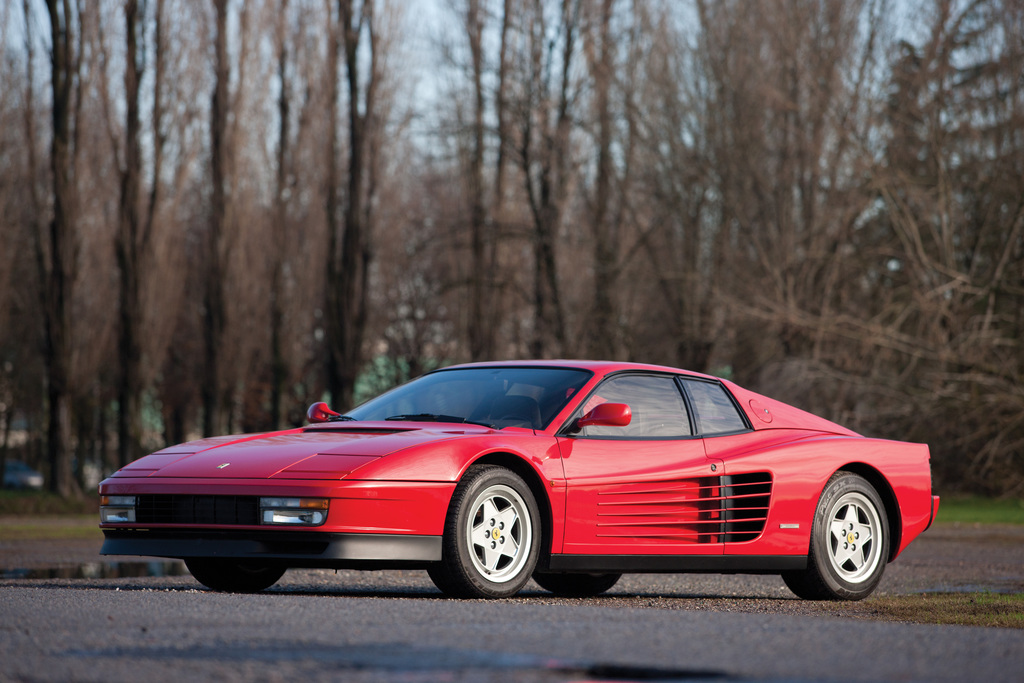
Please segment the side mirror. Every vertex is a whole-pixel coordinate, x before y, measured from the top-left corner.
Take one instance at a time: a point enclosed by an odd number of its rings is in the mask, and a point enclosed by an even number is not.
[[[629,405],[622,403],[603,403],[595,407],[589,412],[577,420],[576,428],[581,429],[588,426],[626,426],[630,424],[632,415]]]
[[[331,421],[331,417],[338,417],[341,415],[330,409],[326,402],[317,402],[310,405],[307,414],[308,421],[313,424],[323,423]]]

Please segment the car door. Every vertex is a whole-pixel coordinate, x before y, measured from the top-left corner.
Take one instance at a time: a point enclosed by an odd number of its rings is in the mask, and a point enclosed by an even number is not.
[[[723,550],[718,538],[721,522],[708,516],[708,500],[718,495],[715,473],[719,466],[707,458],[688,411],[677,378],[666,374],[619,374],[602,382],[582,405],[577,418],[602,402],[627,403],[633,412],[630,424],[624,427],[589,426],[574,435],[565,429],[558,439],[566,480],[566,517],[563,554],[720,554]]]
[[[765,438],[752,430],[749,423],[727,390],[719,382],[693,378],[681,379],[693,413],[692,417],[703,437],[706,454],[719,463],[721,508],[719,516],[723,521],[721,532],[725,555],[743,555],[758,552],[767,553],[774,552],[779,549],[764,544],[764,536],[774,500],[773,492],[776,465],[773,455],[759,452]],[[799,530],[799,525],[784,524],[782,528],[797,527],[788,534],[793,537]]]

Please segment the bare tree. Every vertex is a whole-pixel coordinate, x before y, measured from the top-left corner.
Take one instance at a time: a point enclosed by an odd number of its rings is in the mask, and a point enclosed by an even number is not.
[[[69,0],[48,0],[47,7],[50,22],[51,52],[52,130],[50,162],[52,177],[53,214],[45,234],[39,234],[36,251],[40,276],[45,335],[43,353],[46,369],[48,412],[48,437],[47,450],[50,469],[50,490],[65,497],[77,490],[72,474],[71,424],[69,379],[71,371],[71,301],[76,269],[75,200],[73,165],[75,94],[79,79],[75,34],[76,14]]]
[[[226,317],[225,284],[228,214],[228,186],[227,168],[229,155],[228,122],[230,65],[227,49],[228,0],[214,0],[216,15],[214,71],[215,81],[211,110],[210,137],[212,179],[211,216],[205,254],[207,260],[205,277],[203,331],[205,358],[205,379],[202,383],[203,407],[203,434],[212,435],[221,432],[224,423],[222,349]]]
[[[372,136],[379,131],[377,92],[382,76],[376,30],[374,0],[338,0],[332,35],[330,78],[331,97],[329,122],[332,142],[328,183],[327,342],[329,350],[327,368],[328,386],[334,401],[341,405],[351,405],[355,382],[363,361],[363,341],[367,318],[368,285],[373,205],[369,200]],[[345,79],[348,110],[346,121],[348,133],[346,194],[341,225],[338,221],[337,174],[338,153],[334,130],[337,125],[335,95],[338,81],[337,58],[343,50],[345,61]],[[364,69],[361,64],[360,55],[365,55],[369,62]]]
[[[0,176],[0,482],[5,474],[14,409],[13,393],[8,371],[8,348],[11,327],[10,322],[12,280],[16,240],[15,236],[20,232],[11,196],[15,187],[15,179],[4,174]],[[14,141],[5,131],[16,131],[20,129],[17,123],[12,94],[18,91],[8,61],[0,62],[0,168],[11,168],[16,167]],[[0,10],[0,25],[8,26],[13,25],[13,18],[16,8],[10,4],[5,4]],[[8,31],[0,35],[0,54],[8,54]]]
[[[513,143],[526,194],[532,223],[533,269],[533,332],[529,347],[530,356],[541,358],[551,353],[571,355],[556,256],[556,239],[569,193],[573,171],[571,141],[572,121],[575,93],[573,80],[580,20],[580,0],[561,0],[552,27],[544,2],[534,0],[521,9],[521,28],[515,55],[515,94],[508,101],[515,127]]]
[[[140,201],[142,156],[141,147],[140,83],[145,67],[139,42],[143,19],[137,0],[126,0],[124,6],[126,46],[125,77],[126,117],[124,139],[124,157],[121,170],[119,228],[116,240],[116,250],[120,276],[120,332],[119,347],[121,374],[118,390],[118,463],[123,466],[141,455],[141,400],[142,384],[140,380],[141,347],[140,328],[142,322],[140,280],[144,275],[146,266],[144,253],[148,246],[151,223],[143,224]]]
[[[162,435],[171,442],[236,428],[263,429],[301,421],[303,404],[329,390],[340,407],[443,362],[464,358],[591,355],[663,362],[727,375],[871,434],[930,441],[938,484],[1014,496],[1024,489],[1024,343],[1024,81],[1024,7],[1019,0],[913,0],[919,30],[908,34],[898,23],[890,0],[692,0],[451,0],[452,18],[438,42],[450,49],[429,77],[446,99],[433,113],[399,81],[401,3],[390,0],[171,0],[102,2],[0,3],[0,23],[26,25],[0,32],[0,459],[22,456],[49,469],[55,491],[75,492],[71,462],[98,461],[117,437],[121,464]],[[24,423],[29,441],[13,438]]]
[[[631,331],[650,359],[699,371],[708,371],[717,332],[713,314],[713,283],[728,281],[726,273],[714,267],[719,260],[714,235],[713,172],[705,145],[706,133],[702,125],[715,116],[700,85],[700,75],[692,68],[696,57],[691,50],[689,37],[680,31],[669,12],[640,5],[634,19],[646,49],[631,48],[637,103],[627,106],[638,142],[637,181],[623,201],[629,202],[635,222],[636,248],[642,249],[640,264],[646,272],[638,278],[650,288],[640,299],[646,307],[643,314],[633,323]]]
[[[1024,314],[1024,140],[1020,137],[1024,120],[1024,6],[1020,2],[938,3],[928,7],[929,29],[921,44],[902,43],[894,64],[887,113],[892,132],[886,149],[887,163],[877,171],[873,185],[886,208],[871,222],[872,247],[882,264],[870,297],[873,324],[862,331],[902,373],[874,378],[876,386],[896,395],[894,416],[901,428],[919,438],[933,440],[933,459],[942,478],[991,492],[1018,495],[1024,490],[1024,404],[1019,389],[1024,368]]]
[[[753,380],[772,358],[813,355],[815,337],[804,332],[801,314],[828,317],[842,269],[842,249],[859,217],[872,201],[859,187],[858,178],[867,157],[860,153],[867,141],[856,138],[862,129],[847,124],[842,115],[853,106],[864,78],[857,79],[858,54],[872,55],[870,32],[866,39],[858,28],[874,24],[861,22],[867,3],[850,2],[750,4],[699,2],[700,58],[705,74],[706,116],[702,133],[707,142],[706,155],[714,174],[717,209],[716,250],[730,276],[718,293],[741,318],[751,316],[760,322],[736,337],[737,352],[746,358],[743,379]]]
[[[485,95],[483,83],[484,60],[483,49],[483,38],[485,18],[479,0],[467,0],[464,21],[470,57],[473,99],[471,137],[468,163],[466,169],[468,199],[469,203],[470,253],[471,272],[469,285],[470,291],[470,313],[467,327],[470,359],[477,360],[488,358],[493,352],[492,327],[487,324],[484,315],[485,298],[490,294],[489,277],[493,267],[487,262],[488,222],[486,207],[484,168],[485,136]]]
[[[143,327],[143,386],[150,386],[162,409],[164,442],[180,442],[193,432],[193,421],[200,419],[201,383],[195,378],[204,377],[201,307],[205,273],[203,269],[205,236],[209,222],[208,206],[194,198],[205,198],[209,182],[202,159],[208,146],[202,121],[207,117],[209,70],[205,36],[189,30],[192,26],[208,23],[207,7],[193,3],[179,3],[163,0],[156,3],[152,15],[152,40],[148,49],[153,94],[148,129],[153,151],[149,167],[152,180],[146,202],[146,222],[151,224],[148,277],[141,278]]]
[[[0,13],[6,27],[21,18],[24,28],[24,60],[5,58],[0,64],[0,219],[0,381],[6,432],[9,437],[16,419],[30,426],[27,443],[15,449],[9,438],[4,443],[4,457],[16,453],[34,465],[42,466],[45,457],[45,368],[40,350],[44,325],[40,306],[39,263],[37,248],[44,230],[46,188],[50,183],[45,165],[40,161],[41,136],[45,136],[44,102],[39,101],[36,82],[37,50],[42,38],[28,0],[21,5],[7,4]],[[17,32],[11,30],[0,40],[7,56],[18,51]]]
[[[267,13],[266,33],[273,31],[275,53],[274,76],[278,90],[272,103],[268,98],[265,116],[276,124],[277,140],[267,165],[275,170],[271,185],[271,221],[266,227],[268,248],[259,250],[267,257],[268,289],[266,297],[268,333],[265,374],[268,382],[265,424],[255,421],[259,428],[278,428],[286,421],[295,422],[300,414],[295,406],[322,391],[322,379],[293,395],[296,387],[305,387],[308,377],[319,374],[308,370],[323,356],[314,337],[314,314],[323,311],[309,295],[323,290],[321,269],[303,267],[303,263],[317,262],[323,252],[323,194],[325,158],[320,141],[326,133],[326,95],[322,94],[326,62],[317,49],[316,41],[322,41],[326,24],[322,5],[284,0]],[[240,279],[250,279],[253,266],[251,262]],[[263,355],[256,354],[257,367],[264,365]],[[261,100],[257,92],[254,103],[258,111]],[[250,406],[258,401],[251,395],[246,401]],[[257,136],[256,150],[264,148]],[[261,214],[251,220],[261,221]]]
[[[276,32],[276,42],[279,86],[278,105],[279,122],[277,148],[277,168],[275,194],[275,228],[272,232],[275,248],[271,257],[274,261],[271,265],[270,314],[271,391],[270,396],[270,420],[273,428],[280,428],[284,386],[288,373],[287,367],[288,361],[283,348],[283,281],[286,264],[285,252],[287,248],[288,200],[289,194],[288,181],[290,146],[291,109],[288,72],[289,66],[289,48],[287,34],[289,6],[288,0],[282,0],[278,13]]]
[[[618,269],[619,243],[619,223],[611,214],[611,207],[614,170],[612,156],[612,145],[615,125],[611,99],[615,69],[615,56],[616,46],[611,27],[614,0],[602,0],[599,7],[592,7],[596,15],[589,30],[584,33],[584,42],[591,82],[593,86],[593,115],[596,128],[595,143],[596,164],[593,186],[589,201],[594,267],[593,286],[593,305],[589,318],[587,351],[592,356],[600,358],[616,357],[616,328],[618,323],[614,295]]]

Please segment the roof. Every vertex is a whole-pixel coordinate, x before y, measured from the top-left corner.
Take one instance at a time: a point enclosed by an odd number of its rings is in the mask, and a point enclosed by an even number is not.
[[[683,369],[666,366],[619,361],[568,359],[557,359],[535,360],[516,360],[491,361],[467,363],[439,368],[439,370],[458,368],[489,367],[542,367],[575,368],[588,370],[600,375],[623,371],[639,371],[681,374],[697,377],[717,379],[709,375]]]

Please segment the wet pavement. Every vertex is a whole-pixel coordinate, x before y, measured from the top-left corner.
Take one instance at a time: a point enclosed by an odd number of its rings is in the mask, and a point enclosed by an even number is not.
[[[42,579],[104,579],[179,576],[186,576],[190,574],[182,561],[156,561],[142,562],[138,561],[92,562],[45,567],[19,568],[0,568],[0,580],[7,579],[37,580]]]

